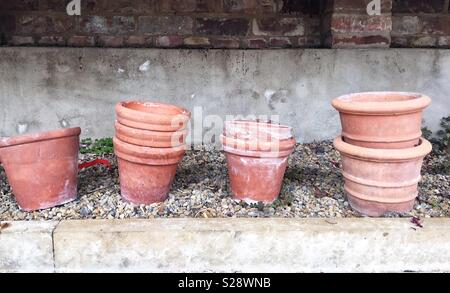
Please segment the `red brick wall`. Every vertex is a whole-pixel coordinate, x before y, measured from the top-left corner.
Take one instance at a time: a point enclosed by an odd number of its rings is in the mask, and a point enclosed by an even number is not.
[[[367,12],[367,7],[372,0],[335,0],[327,6],[326,12],[330,21],[330,32],[327,38],[327,44],[334,48],[363,47],[390,47],[390,35],[392,27],[391,12],[392,4],[392,0],[380,0],[380,6],[381,10],[379,15],[369,15]]]
[[[0,0],[1,25],[3,33],[3,42],[10,45],[100,46],[115,47],[129,46],[146,47],[189,47],[212,48],[245,48],[310,47],[320,46],[320,19],[322,0],[154,0],[82,0],[82,16],[67,16],[65,8],[69,1],[61,0]]]
[[[393,23],[392,36],[392,47],[450,47],[450,25],[449,0],[429,0],[425,1],[413,0],[404,1],[394,0],[392,14]]]
[[[450,25],[449,0],[381,0],[381,15],[369,16],[366,11],[367,4],[372,0],[82,0],[82,16],[68,16],[65,11],[67,0],[0,0],[0,45],[66,46],[145,47],[155,47],[168,48],[176,47],[199,48],[251,48],[330,47],[334,48],[385,47],[450,47]]]

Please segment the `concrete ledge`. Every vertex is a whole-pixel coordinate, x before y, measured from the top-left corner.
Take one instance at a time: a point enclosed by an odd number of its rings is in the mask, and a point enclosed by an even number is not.
[[[0,235],[0,271],[52,271],[53,265],[56,272],[401,272],[405,271],[450,272],[450,219],[427,219],[424,223],[424,228],[415,227],[408,219],[356,219],[166,219],[144,220],[100,220],[62,221],[58,226],[54,223],[15,222]],[[52,229],[55,225],[52,247]]]
[[[0,231],[0,273],[11,272],[54,272],[53,245],[53,238],[52,233],[59,222],[53,222],[34,221],[32,222],[14,222],[10,223],[9,227],[5,228]]]

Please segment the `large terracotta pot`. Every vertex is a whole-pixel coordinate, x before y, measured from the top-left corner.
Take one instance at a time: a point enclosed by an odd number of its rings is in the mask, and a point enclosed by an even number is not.
[[[273,138],[278,134],[287,126],[275,125],[258,126],[255,124],[261,122],[245,121],[245,128],[252,129],[256,127],[260,127],[265,131],[270,128],[274,131],[268,136],[272,139],[267,139],[266,135],[262,135],[259,131],[251,132],[248,136],[244,135],[242,131],[235,128],[233,130],[227,129],[227,123],[223,134],[221,140],[227,159],[228,172],[232,191],[234,199],[244,201],[249,203],[256,202],[271,203],[276,200],[280,192],[284,175],[287,165],[288,156],[292,153],[295,146],[295,140],[291,134],[289,138],[277,140]]]
[[[414,93],[394,92],[367,92],[345,95],[333,100],[332,105],[339,111],[342,128],[342,134],[348,143],[359,146],[371,148],[389,149],[408,148],[418,144],[421,134],[422,112],[431,102],[430,98],[421,94]]]
[[[75,200],[77,196],[78,157],[80,128],[71,128],[49,132],[6,138],[0,138],[0,161],[5,169],[7,177],[20,208],[26,211],[33,211],[52,207],[66,203]]]
[[[121,194],[124,200],[138,204],[150,204],[163,201],[167,198],[172,183],[175,176],[178,164],[184,156],[186,146],[184,145],[172,148],[155,148],[138,146],[124,142],[116,137],[113,138],[115,154],[118,158],[118,164],[120,180]]]
[[[115,126],[115,134],[117,138],[125,142],[141,146],[163,148],[176,147],[181,145],[185,143],[187,133],[186,129],[180,131],[170,132],[155,131],[139,129],[126,126],[116,121]]]
[[[418,183],[421,177],[420,174],[423,158],[433,150],[431,144],[426,140],[421,138],[418,146],[404,149],[374,149],[355,146],[345,142],[341,136],[334,140],[334,146],[341,153],[342,167],[342,172],[344,179],[344,185],[350,205],[358,212],[371,216],[379,216],[387,212],[407,212],[412,209],[418,193]]]
[[[148,102],[132,101],[127,102],[121,102],[116,105],[116,109],[117,121],[122,124],[133,128],[156,131],[177,131],[185,129],[190,118],[190,113],[188,110],[169,104]]]

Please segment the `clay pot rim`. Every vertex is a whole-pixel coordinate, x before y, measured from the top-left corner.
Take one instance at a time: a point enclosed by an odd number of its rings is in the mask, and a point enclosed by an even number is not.
[[[368,148],[352,145],[345,142],[342,136],[338,136],[333,142],[334,147],[341,153],[347,156],[354,157],[362,160],[373,161],[381,161],[388,162],[403,161],[415,159],[419,158],[424,157],[432,151],[432,146],[430,142],[424,138],[420,138],[419,145],[411,148],[397,149],[380,149]]]
[[[250,120],[239,119],[235,120],[229,120],[225,121],[225,127],[229,125],[236,124],[246,124],[251,127],[255,128],[261,126],[269,128],[278,129],[287,129],[292,130],[292,127],[285,125],[274,123],[261,121],[255,120]]]
[[[277,158],[286,157],[290,155],[294,150],[296,143],[295,139],[291,138],[292,139],[278,141],[280,144],[279,148],[276,150],[270,148],[270,144],[274,144],[272,143],[263,141],[259,142],[255,142],[249,143],[249,141],[244,140],[231,137],[227,137],[222,134],[220,137],[220,140],[223,146],[224,151],[230,153],[242,156],[250,157],[271,158]],[[262,144],[265,147],[261,148]]]
[[[295,147],[296,142],[294,138],[285,139],[281,140],[267,141],[255,139],[253,140],[244,139],[232,137],[221,134],[220,139],[221,143],[225,146],[236,149],[243,150],[259,151],[264,152],[269,152],[273,150],[278,144],[278,150],[281,151],[290,149]]]
[[[114,150],[116,155],[121,156],[118,154],[124,154],[137,160],[133,162],[139,161],[152,162],[160,162],[169,161],[173,163],[166,164],[160,163],[155,163],[155,165],[169,165],[174,164],[172,161],[176,161],[181,159],[184,155],[186,150],[186,146],[185,144],[175,147],[161,148],[141,146],[136,145],[125,142],[114,136],[113,140],[114,146]]]
[[[183,125],[180,127],[174,126],[170,126],[170,129],[165,131],[170,131],[178,129],[182,129],[186,127],[186,123],[191,117],[191,112],[178,106],[170,104],[158,102],[149,102],[130,100],[132,101],[124,101],[117,103],[115,108],[117,116],[136,122],[144,124],[165,125],[170,125],[173,121],[174,117],[180,117],[180,121]],[[130,108],[131,105],[135,105],[138,109]],[[155,131],[159,129],[151,129]]]
[[[176,165],[180,162],[184,155],[179,157],[177,157],[170,159],[158,159],[146,158],[138,157],[116,150],[115,149],[115,154],[118,158],[135,164],[153,166],[163,166]]]
[[[134,145],[141,146],[149,147],[162,148],[177,147],[185,143],[186,138],[188,130],[187,129],[171,132],[140,129],[135,128],[124,125],[117,121],[115,123],[115,136],[120,140]]]
[[[136,128],[125,125],[116,120],[115,125],[116,131],[120,131],[125,132],[132,137],[134,137],[139,134],[152,135],[160,137],[171,137],[174,135],[187,135],[188,130],[186,128],[175,131],[161,131],[145,129]]]
[[[127,111],[132,112],[160,115],[185,115],[190,117],[191,113],[187,109],[171,104],[161,102],[139,101],[133,100],[128,101],[122,101],[117,104]],[[147,109],[145,110],[140,110],[134,109],[129,106],[134,105],[140,107],[140,109]],[[158,110],[154,111],[145,111],[148,110],[153,110],[158,107]]]
[[[431,98],[420,93],[387,91],[375,91],[373,92],[366,92],[354,93],[340,96],[332,101],[332,106],[340,112],[344,113],[365,115],[369,114],[376,115],[387,115],[395,113],[404,113],[402,114],[419,112],[428,106],[431,102]],[[390,100],[386,100],[386,96],[395,97],[395,99]],[[381,98],[381,100],[376,100],[377,98]]]
[[[77,136],[81,134],[81,127],[75,127],[73,128],[65,128],[51,131],[21,135],[20,136],[4,137],[0,138],[0,148],[9,147],[25,144],[34,143],[49,140],[62,138],[66,137]]]
[[[227,153],[235,155],[244,157],[259,158],[285,158],[289,156],[293,153],[294,149],[294,148],[287,150],[280,151],[276,152],[258,151],[244,150],[223,146],[223,149],[225,153]]]
[[[263,122],[255,120],[228,120],[230,121],[225,121],[225,125],[222,133],[226,136],[244,139],[275,140],[289,139],[294,137],[292,127],[285,125],[275,123],[267,122]]]

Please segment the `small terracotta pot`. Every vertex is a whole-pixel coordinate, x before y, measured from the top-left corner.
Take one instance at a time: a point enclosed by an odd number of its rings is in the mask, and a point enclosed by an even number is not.
[[[341,153],[342,167],[342,172],[344,179],[344,187],[348,196],[348,200],[353,209],[363,214],[371,216],[380,216],[387,212],[398,212],[402,213],[410,211],[413,207],[416,198],[418,193],[417,188],[421,177],[420,172],[424,157],[431,152],[432,148],[431,144],[426,140],[421,138],[418,146],[404,149],[374,149],[355,146],[345,142],[341,136],[334,140],[334,146]]]
[[[177,147],[185,143],[185,139],[187,134],[187,130],[176,131],[174,132],[169,132],[155,131],[139,129],[134,128],[123,125],[116,121],[115,126],[115,134],[117,138],[125,142],[136,145],[143,146],[161,148]]]
[[[156,131],[167,131],[169,132],[182,130],[186,128],[191,115],[188,110],[169,104],[148,102],[132,101],[127,102],[121,102],[116,105],[116,109],[117,121],[122,124],[133,128]]]
[[[261,127],[265,130],[271,129],[269,133],[270,140],[268,140],[266,135],[261,136],[259,132],[250,131],[248,136],[242,135],[242,131],[236,128],[229,130],[227,126],[232,124],[226,124],[225,135],[221,135],[221,140],[227,159],[228,172],[232,191],[234,199],[252,203],[256,202],[271,203],[276,200],[280,192],[284,175],[287,165],[288,156],[292,153],[295,146],[295,140],[290,133],[289,138],[278,140],[274,138],[278,135],[283,132],[286,126],[268,125]],[[255,129],[260,122],[248,121],[244,121],[243,124],[248,124],[244,128]],[[236,137],[246,137],[246,139]]]
[[[60,205],[75,200],[77,196],[78,157],[80,128],[71,128],[49,132],[6,138],[0,138],[0,161],[5,169],[7,177],[19,206],[22,210],[29,211],[44,209]]]
[[[178,164],[184,156],[186,146],[182,145],[174,148],[155,148],[138,146],[124,142],[116,137],[113,138],[115,154],[118,158],[118,164],[120,180],[121,194],[124,200],[138,204],[150,204],[163,201],[167,198],[172,183],[175,176]]]
[[[359,146],[371,148],[389,149],[408,148],[418,144],[421,134],[422,112],[431,102],[430,98],[421,94],[415,93],[393,92],[367,92],[345,95],[333,100],[332,105],[339,111],[342,127],[342,134],[348,143]]]

